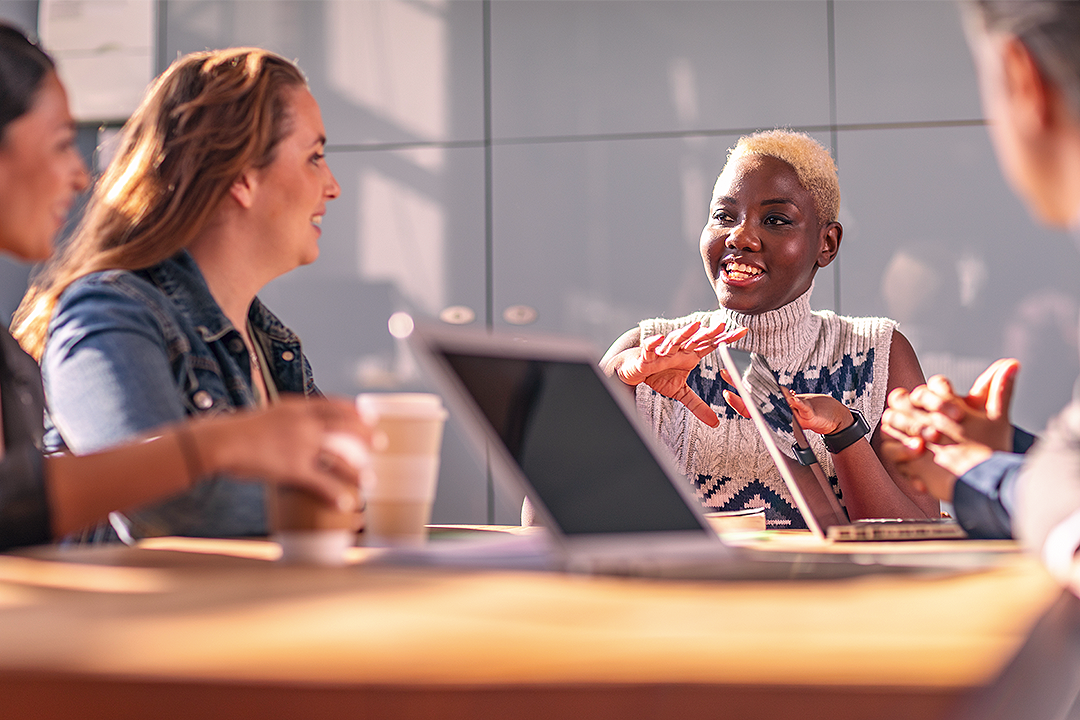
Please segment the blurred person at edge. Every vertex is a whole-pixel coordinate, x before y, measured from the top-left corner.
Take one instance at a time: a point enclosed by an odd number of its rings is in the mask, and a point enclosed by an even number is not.
[[[910,392],[893,391],[882,423],[891,440],[884,447],[904,473],[938,497],[953,503],[958,521],[975,537],[1017,537],[1029,548],[1040,553],[1049,568],[1062,580],[1075,573],[1074,556],[1080,544],[1080,397],[1074,397],[1027,454],[1021,454],[1028,442],[1009,424],[1009,406],[1019,363],[1011,358],[996,361],[979,377],[966,397],[957,393],[946,378],[937,375]],[[991,137],[1004,177],[1038,220],[1080,234],[1080,2],[1031,0],[1022,2],[969,1],[964,4],[965,21]]]
[[[339,400],[288,398],[269,408],[168,424],[113,449],[82,456],[63,454],[44,456],[40,448],[43,432],[43,390],[38,366],[5,331],[0,331],[0,423],[2,427],[2,455],[0,459],[0,549],[50,542],[103,519],[111,511],[131,508],[187,491],[214,473],[260,477],[268,482],[287,483],[306,489],[345,509],[355,507],[356,470],[324,447],[327,432],[347,432],[364,439],[371,436],[350,402]],[[64,222],[76,196],[88,186],[88,174],[74,144],[75,129],[64,88],[48,55],[13,27],[0,25],[0,248],[15,259],[36,263],[52,254],[54,237]]]

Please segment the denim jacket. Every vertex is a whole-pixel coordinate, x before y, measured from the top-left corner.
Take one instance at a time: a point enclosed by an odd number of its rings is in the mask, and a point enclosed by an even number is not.
[[[50,327],[41,366],[50,419],[45,448],[52,450],[65,446],[78,455],[105,448],[189,416],[217,414],[255,405],[249,356],[242,337],[216,304],[196,263],[185,250],[152,268],[135,272],[112,270],[95,273],[76,280],[60,297]],[[266,535],[265,484],[216,478],[174,498],[127,513],[121,531],[139,537],[169,534],[195,536]],[[312,394],[318,393],[298,338],[255,298],[248,312],[254,341],[260,344],[279,392]],[[85,539],[114,539],[113,532],[102,526]]]

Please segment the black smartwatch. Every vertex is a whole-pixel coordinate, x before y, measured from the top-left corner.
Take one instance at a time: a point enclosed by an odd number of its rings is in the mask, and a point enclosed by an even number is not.
[[[797,461],[804,466],[808,466],[817,462],[817,459],[813,451],[809,446],[805,447],[800,447],[797,442],[792,444],[792,450]]]
[[[844,429],[831,434],[821,435],[827,450],[832,454],[839,453],[863,437],[870,432],[870,427],[860,411],[848,408],[854,419],[851,425]]]

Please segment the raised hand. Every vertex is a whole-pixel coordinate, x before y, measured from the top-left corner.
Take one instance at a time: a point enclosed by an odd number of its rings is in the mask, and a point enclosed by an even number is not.
[[[685,384],[689,373],[696,367],[701,358],[714,351],[720,344],[732,342],[746,335],[747,329],[742,327],[735,328],[729,331],[723,323],[711,328],[703,327],[700,322],[695,322],[666,335],[659,335],[646,338],[639,347],[621,353],[615,371],[617,376],[628,385],[646,384],[661,394],[681,402],[697,417],[711,427],[719,425],[719,418],[700,397]]]
[[[924,438],[934,443],[945,437],[955,441],[960,433],[964,439],[979,442],[997,451],[1011,451],[1013,431],[1009,415],[1015,381],[1020,365],[1016,359],[999,359],[993,363],[977,378],[967,396],[962,398],[956,397],[948,380],[938,374],[930,378],[925,386],[912,390],[912,403],[923,410],[941,415],[961,425],[962,430],[946,423],[941,430],[933,421],[930,428],[924,429]]]
[[[894,434],[921,438],[932,443],[973,441],[983,444],[994,450],[1012,451],[1012,428],[1009,417],[1011,398],[1019,365],[1016,359],[1001,359],[992,364],[976,380],[967,396],[958,396],[947,379],[939,375],[932,376],[926,384],[915,388],[909,393],[899,392],[891,395],[885,421]]]

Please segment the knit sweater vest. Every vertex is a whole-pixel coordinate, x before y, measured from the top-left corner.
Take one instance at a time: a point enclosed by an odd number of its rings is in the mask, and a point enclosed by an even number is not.
[[[698,320],[710,327],[722,322],[749,328],[748,334],[732,346],[764,356],[782,384],[797,393],[821,393],[831,395],[850,408],[861,411],[873,430],[881,419],[887,392],[889,356],[895,322],[885,318],[858,318],[839,316],[830,311],[811,311],[809,301],[812,288],[797,299],[776,310],[757,315],[745,315],[722,308],[712,312],[699,312],[676,320],[652,319],[640,322],[641,339],[667,333]],[[688,385],[719,415],[719,427],[707,427],[680,403],[663,396],[642,382],[636,392],[638,411],[675,458],[679,471],[686,475],[706,510],[732,510],[765,506],[767,525],[772,528],[806,528],[805,523],[751,420],[740,417],[724,400],[722,390],[735,390],[720,377],[721,360],[716,352],[704,357],[688,377]],[[843,502],[831,457],[817,433],[807,433],[808,440],[839,499]]]

